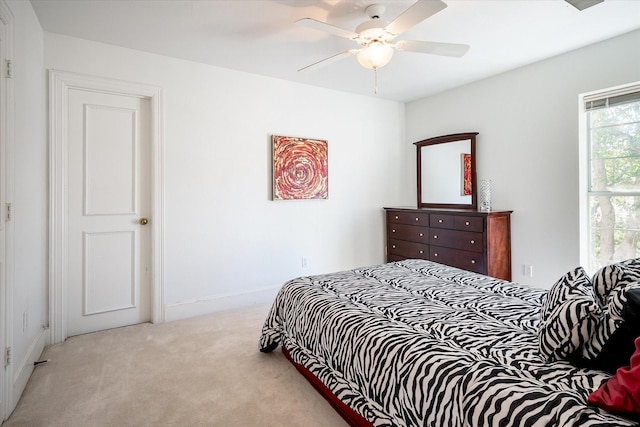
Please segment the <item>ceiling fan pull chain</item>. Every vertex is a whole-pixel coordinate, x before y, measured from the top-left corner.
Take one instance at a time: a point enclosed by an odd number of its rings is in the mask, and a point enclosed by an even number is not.
[[[377,67],[376,67],[372,70],[374,70],[374,94],[378,95],[378,84],[377,71]]]

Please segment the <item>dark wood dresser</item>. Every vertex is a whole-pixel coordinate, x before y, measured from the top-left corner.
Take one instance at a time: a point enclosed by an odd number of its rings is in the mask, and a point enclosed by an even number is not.
[[[512,278],[511,263],[510,211],[500,211],[484,212],[473,210],[460,210],[420,208],[384,208],[386,212],[387,245],[386,250],[387,263],[409,258],[425,259],[498,278],[508,280]]]

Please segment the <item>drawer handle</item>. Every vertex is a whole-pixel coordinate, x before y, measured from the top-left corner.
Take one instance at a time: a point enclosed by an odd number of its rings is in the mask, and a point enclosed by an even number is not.
[[[475,244],[475,241],[473,240],[470,241],[471,244]]]
[[[415,220],[418,221],[419,221],[419,217],[416,217]]]
[[[396,215],[395,218],[397,221],[399,218],[399,216]]]
[[[444,220],[440,219],[439,218],[438,223],[443,223],[443,221]]]
[[[438,238],[438,235],[434,235],[433,238],[436,239]]]
[[[422,254],[425,252],[422,250],[420,250],[419,253]]]
[[[434,253],[434,257],[438,257],[438,253]]]
[[[395,233],[397,231],[394,229],[392,229],[392,233]]]
[[[425,235],[423,233],[419,233],[419,236],[422,237]]]
[[[471,260],[471,264],[475,264],[477,262],[475,260]]]
[[[469,220],[468,222],[467,220],[465,223],[466,226],[469,226],[470,224]]]

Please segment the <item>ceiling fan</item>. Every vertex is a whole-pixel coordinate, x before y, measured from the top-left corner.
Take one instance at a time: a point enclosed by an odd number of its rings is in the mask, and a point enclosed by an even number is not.
[[[418,0],[390,23],[384,21],[381,17],[385,10],[385,6],[380,4],[372,4],[365,9],[365,13],[370,19],[358,25],[354,32],[320,21],[310,18],[306,18],[296,21],[296,24],[352,40],[361,47],[345,51],[311,64],[300,69],[297,71],[307,71],[334,62],[343,58],[355,55],[359,63],[364,67],[375,70],[388,64],[396,50],[455,57],[462,57],[469,49],[469,45],[459,44],[423,41],[407,40],[394,41],[397,37],[417,24],[428,18],[447,7],[445,3],[440,0]]]

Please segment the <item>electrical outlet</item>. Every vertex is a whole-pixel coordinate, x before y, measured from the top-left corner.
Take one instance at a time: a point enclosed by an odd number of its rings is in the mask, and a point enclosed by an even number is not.
[[[524,264],[523,267],[523,275],[529,277],[533,277],[533,269],[532,265]]]
[[[301,264],[302,268],[306,268],[307,266],[307,259],[306,257],[302,257],[301,260]]]
[[[23,332],[26,332],[28,329],[28,313],[29,312],[25,311],[23,313]]]

